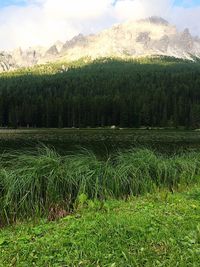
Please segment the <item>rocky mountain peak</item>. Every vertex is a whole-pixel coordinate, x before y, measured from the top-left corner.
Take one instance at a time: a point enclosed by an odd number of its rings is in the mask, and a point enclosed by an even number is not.
[[[65,60],[70,61],[79,59],[85,57],[93,59],[101,57],[109,57],[134,58],[142,56],[172,56],[172,57],[189,59],[193,60],[193,56],[200,57],[200,41],[199,37],[193,37],[187,28],[183,31],[178,31],[176,27],[160,17],[153,16],[139,21],[128,21],[121,24],[118,24],[97,34],[91,34],[87,36],[80,34],[67,41],[63,44],[62,42],[58,41],[49,48],[46,49],[39,47],[30,48],[25,50],[19,49],[16,50],[11,53],[0,53],[0,71],[4,71],[23,66],[32,66],[36,64],[42,64],[48,62],[59,60]]]
[[[58,52],[60,52],[64,44],[64,43],[58,40],[59,41],[56,41],[54,45],[56,48]]]
[[[81,34],[79,34],[71,39],[71,40],[66,42],[63,46],[61,52],[65,52],[67,49],[71,49],[77,46],[82,46],[86,45],[87,41],[87,37],[80,33]]]
[[[180,44],[186,51],[190,52],[193,48],[195,42],[195,38],[192,37],[188,28],[187,28],[181,33],[180,40]]]
[[[169,25],[169,22],[161,17],[156,16],[153,16],[149,17],[145,19],[139,20],[141,22],[147,22],[153,24],[161,25],[165,25],[165,26]]]
[[[57,48],[56,45],[51,46],[47,51],[46,50],[45,57],[48,56],[55,56],[59,54],[57,53],[59,53]]]

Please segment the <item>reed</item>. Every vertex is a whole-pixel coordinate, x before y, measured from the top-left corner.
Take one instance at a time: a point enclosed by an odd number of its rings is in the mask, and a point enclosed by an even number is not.
[[[142,194],[164,188],[174,191],[181,186],[197,182],[200,174],[200,153],[194,152],[169,157],[157,154],[152,151],[145,149],[134,149],[124,152],[120,152],[112,156],[106,161],[98,160],[94,154],[88,151],[84,151],[78,154],[63,156],[48,148],[41,148],[34,154],[9,153],[1,155],[0,166],[0,225],[8,224],[20,219],[25,219],[37,216],[47,216],[51,208],[56,205],[66,211],[70,211],[74,209],[74,204],[79,196],[84,194],[90,199],[98,199],[103,200],[110,197],[119,199]]]

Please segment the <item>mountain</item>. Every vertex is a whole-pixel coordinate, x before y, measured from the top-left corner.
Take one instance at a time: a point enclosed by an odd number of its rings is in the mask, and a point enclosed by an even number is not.
[[[16,69],[22,67],[30,67],[36,65],[43,56],[46,49],[41,47],[34,47],[24,50],[23,50],[20,48],[16,49],[13,51],[9,53],[9,52],[2,51],[4,52],[0,52],[0,72],[2,72]]]
[[[36,64],[44,64],[48,62],[61,61],[72,61],[84,57],[89,57],[93,59],[104,57],[136,58],[136,57],[160,55],[192,60],[195,57],[200,57],[200,39],[191,35],[189,29],[179,32],[175,26],[170,24],[162,18],[158,17],[150,17],[150,18],[134,21],[128,21],[124,23],[116,25],[97,34],[85,36],[81,34],[68,41],[64,44],[58,41],[48,49],[42,48],[30,48],[24,51],[18,49],[10,53],[6,52],[2,52],[0,55],[0,71],[5,71],[21,67],[32,66]]]
[[[2,72],[14,69],[17,66],[12,57],[13,56],[5,52],[0,52],[0,72]]]

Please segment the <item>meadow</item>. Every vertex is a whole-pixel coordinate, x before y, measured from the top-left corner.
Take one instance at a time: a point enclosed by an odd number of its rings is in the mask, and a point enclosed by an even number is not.
[[[200,187],[196,185],[188,187],[182,192],[171,194],[166,191],[158,192],[141,197],[134,197],[130,198],[126,201],[120,200],[108,200],[102,204],[101,202],[88,200],[83,201],[79,201],[75,212],[62,219],[51,222],[44,220],[33,220],[8,227],[0,229],[0,266],[5,267],[15,266],[19,267],[36,266],[41,267],[45,266],[52,267],[73,267],[77,266],[92,267],[120,267],[122,266],[131,267],[135,266],[140,267],[172,267],[176,266],[187,267],[198,267],[200,264],[200,208],[199,204],[200,198]]]
[[[155,130],[133,129],[20,129],[13,130],[2,129],[0,133],[1,150],[0,171],[0,266],[112,266],[199,266],[200,238],[199,226],[200,212],[199,198],[200,186],[199,180],[200,174],[200,132],[166,129]]]

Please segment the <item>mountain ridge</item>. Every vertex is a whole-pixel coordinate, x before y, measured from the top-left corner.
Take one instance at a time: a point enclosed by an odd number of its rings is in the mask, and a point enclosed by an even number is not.
[[[50,62],[63,61],[71,61],[86,57],[90,57],[92,59],[106,57],[135,58],[143,56],[168,56],[177,58],[193,60],[194,57],[200,58],[200,41],[199,37],[194,37],[187,28],[183,31],[178,31],[176,27],[161,17],[154,16],[136,21],[127,21],[121,24],[117,24],[96,34],[85,35],[80,34],[67,41],[64,43],[58,41],[48,48],[38,47],[29,48],[25,50],[18,48],[11,52],[0,52],[0,72],[2,72],[17,69],[21,67],[30,67],[39,64],[45,64]]]

